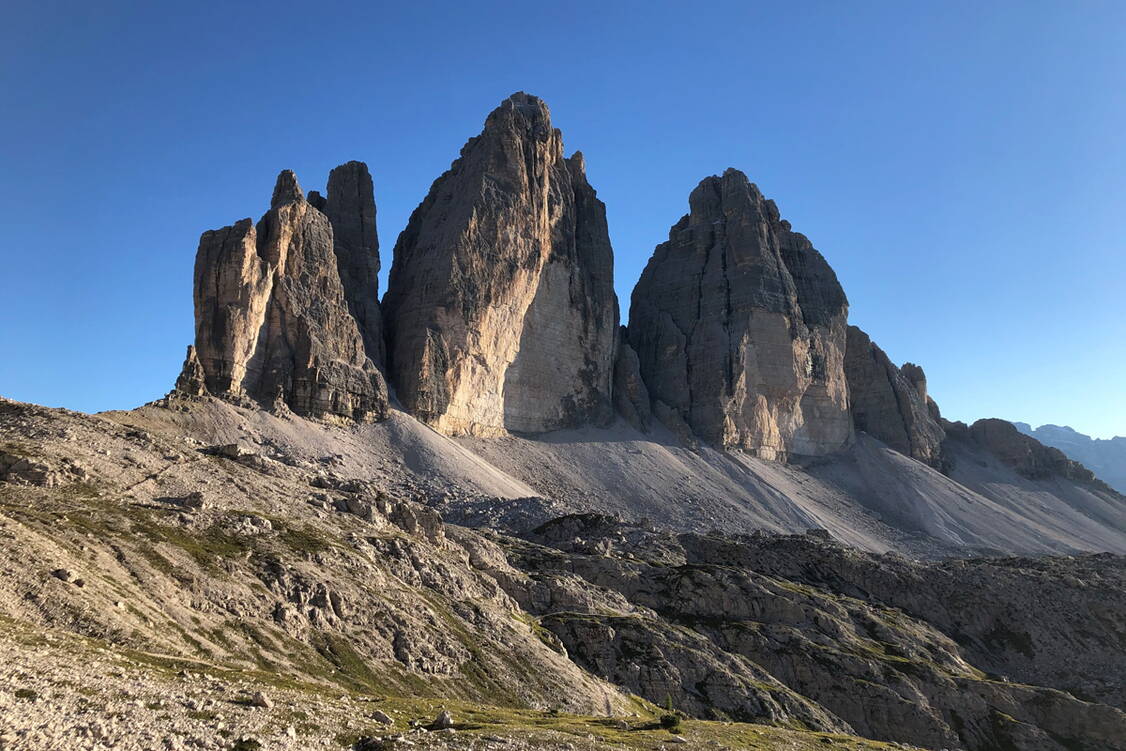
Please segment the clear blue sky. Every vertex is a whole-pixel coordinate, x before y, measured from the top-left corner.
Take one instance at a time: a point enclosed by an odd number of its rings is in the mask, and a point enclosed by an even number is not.
[[[945,415],[966,421],[985,416],[1067,424],[1100,437],[1126,432],[1126,2],[614,2],[589,3],[88,3],[9,3],[0,37],[0,395],[88,411],[135,406],[171,387],[192,334],[192,267],[199,234],[266,210],[276,172],[294,168],[306,189],[323,187],[329,168],[352,158],[367,161],[375,178],[384,267],[410,212],[495,105],[518,89],[547,100],[568,149],[585,152],[591,181],[607,205],[624,316],[630,291],[652,250],[686,209],[688,193],[702,177],[733,166],[743,169],[832,262],[851,300],[852,318],[896,360],[922,363]]]

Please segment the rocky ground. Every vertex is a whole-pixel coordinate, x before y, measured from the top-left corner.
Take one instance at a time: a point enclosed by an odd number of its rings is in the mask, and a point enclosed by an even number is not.
[[[224,669],[205,663],[119,649],[66,632],[42,631],[6,619],[0,626],[0,719],[0,750],[53,751],[62,747],[130,751],[194,749],[221,751],[332,749],[357,748],[363,751],[385,748],[591,751],[610,748],[655,749],[686,747],[722,749],[887,749],[904,747],[835,734],[819,734],[737,723],[684,721],[676,734],[660,727],[654,708],[639,704],[636,711],[615,719],[486,706],[456,701],[407,699],[331,690],[256,671]],[[442,712],[449,712],[450,727],[442,727]]]
[[[65,737],[95,748],[344,748],[364,737],[404,735],[388,745],[467,748],[654,748],[683,743],[741,748],[879,748],[859,736],[936,749],[1068,751],[1121,748],[1126,728],[1120,677],[1124,671],[1124,561],[1115,555],[924,562],[843,547],[824,531],[801,535],[684,533],[596,514],[573,514],[549,499],[492,498],[463,490],[456,473],[419,475],[411,465],[450,460],[448,450],[411,437],[412,452],[376,453],[362,430],[181,397],[134,412],[93,416],[0,401],[0,625],[3,679],[0,703],[5,748],[54,748]],[[679,735],[658,726],[668,704],[685,723]],[[453,713],[453,729],[411,727],[432,725],[443,707]],[[387,728],[372,718],[377,709],[395,721]],[[449,524],[435,508],[456,516],[464,526]]]

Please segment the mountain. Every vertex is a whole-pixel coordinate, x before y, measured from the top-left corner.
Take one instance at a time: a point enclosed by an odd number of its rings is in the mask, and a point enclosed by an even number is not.
[[[1092,470],[1098,477],[1119,492],[1126,492],[1126,437],[1119,436],[1109,439],[1095,439],[1080,433],[1069,427],[1046,424],[1034,429],[1029,424],[1021,422],[1013,423],[1020,432],[1033,438],[1043,444],[1060,450],[1070,458]]]
[[[534,96],[516,93],[489,115],[481,134],[469,140],[450,170],[437,179],[396,243],[388,293],[383,302],[390,340],[391,368],[399,399],[408,411],[448,435],[501,435],[508,432],[537,433],[586,424],[604,424],[612,419],[611,390],[619,306],[613,289],[612,254],[603,206],[586,180],[582,154],[564,158],[561,133],[552,127],[547,105]]]
[[[620,326],[605,208],[587,180],[582,154],[567,156],[544,101],[518,92],[495,109],[419,205],[395,244],[389,288],[378,301],[375,186],[367,165],[352,160],[331,171],[324,196],[282,171],[265,215],[202,234],[195,261],[195,335],[180,376],[166,397],[132,410],[88,415],[0,399],[0,680],[0,748],[56,749],[64,738],[92,748],[295,748],[658,749],[671,744],[766,749],[921,747],[973,751],[1065,751],[1125,748],[1126,499],[1077,462],[996,418],[965,424],[943,420],[921,365],[896,365],[868,334],[847,324],[848,299],[827,260],[738,169],[700,180],[632,292],[628,325]]]
[[[706,177],[689,196],[690,212],[671,228],[668,242],[658,245],[632,294],[628,334],[653,404],[653,410],[670,428],[695,435],[713,445],[740,449],[768,459],[782,459],[792,454],[814,456],[840,450],[853,438],[843,369],[847,300],[831,268],[803,235],[793,232],[777,210],[741,172],[729,168],[722,177]]]
[[[344,276],[352,288],[346,290],[339,271],[356,262],[343,254],[376,251],[335,241],[333,221],[306,200],[293,172],[284,171],[277,178],[269,210],[256,225],[246,218],[231,226],[203,233],[196,256],[194,293],[196,330],[195,346],[190,347],[178,387],[194,394],[209,393],[289,406],[299,414],[314,416],[334,415],[362,420],[383,417],[387,408],[387,388],[382,374],[370,356],[381,357],[377,343],[381,336],[378,316],[358,323],[354,301],[364,290],[374,294],[374,286],[356,276]],[[352,223],[362,225],[366,211],[374,218],[374,206],[360,201],[335,210],[336,228]],[[330,181],[330,199],[334,194],[339,167]]]

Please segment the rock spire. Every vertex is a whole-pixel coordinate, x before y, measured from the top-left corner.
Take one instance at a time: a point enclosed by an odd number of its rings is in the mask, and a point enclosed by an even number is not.
[[[344,294],[330,219],[306,200],[293,172],[286,170],[278,176],[269,210],[256,225],[249,219],[202,235],[196,259],[194,293],[196,332],[194,350],[190,349],[178,386],[191,392],[250,399],[268,405],[285,404],[298,414],[313,416],[339,416],[362,420],[383,418],[387,409],[387,391],[381,373],[366,352],[364,338]],[[363,200],[342,206],[338,224],[364,226]],[[350,210],[361,215],[353,219],[343,216]],[[370,219],[374,228],[374,207]]]
[[[454,435],[502,435],[508,432],[535,433],[612,419],[611,392],[618,309],[612,281],[613,263],[603,204],[587,181],[581,154],[564,159],[561,133],[552,127],[548,106],[534,96],[518,92],[489,114],[481,134],[469,140],[449,170],[438,178],[396,242],[388,292],[383,305],[390,347],[389,361],[398,396],[406,409],[441,432]]]
[[[671,228],[668,241],[657,247],[632,295],[628,333],[657,416],[680,433],[686,429],[712,445],[744,449],[765,458],[784,459],[791,455],[819,455],[841,449],[852,436],[843,366],[848,301],[834,273],[819,252],[779,216],[778,209],[740,172],[731,168],[720,177],[706,177],[690,195],[690,212]]]

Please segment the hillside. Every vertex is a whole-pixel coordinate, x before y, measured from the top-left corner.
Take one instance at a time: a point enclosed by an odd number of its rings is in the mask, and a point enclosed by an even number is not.
[[[1034,429],[1028,423],[1014,422],[1018,430],[1043,444],[1060,450],[1070,458],[1081,463],[1093,471],[1097,476],[1119,492],[1126,492],[1126,438],[1119,436],[1109,439],[1095,439],[1066,426],[1042,425]]]
[[[380,425],[338,426],[241,408],[207,398],[176,398],[132,412],[89,416],[9,402],[0,403],[0,439],[6,456],[24,459],[1,486],[4,527],[0,551],[6,670],[23,692],[4,711],[21,728],[45,727],[122,738],[113,692],[123,678],[136,675],[127,694],[144,698],[122,711],[153,732],[204,737],[222,717],[225,729],[282,745],[374,732],[366,716],[382,705],[419,720],[445,703],[459,716],[458,736],[580,732],[593,747],[622,740],[642,749],[668,732],[644,729],[667,700],[688,716],[686,737],[745,747],[731,735],[764,725],[834,734],[847,748],[849,734],[939,748],[1115,748],[1126,727],[1120,695],[1123,559],[1114,555],[921,563],[893,554],[865,554],[815,534],[682,533],[598,515],[566,515],[567,500],[482,501],[484,487],[515,497],[524,487],[473,453],[401,417],[392,442]],[[42,662],[62,650],[62,664],[89,649],[99,663],[121,665],[81,689]],[[432,506],[456,514],[511,511],[478,528],[445,524]],[[559,719],[555,712],[620,718],[616,724]],[[762,727],[762,749],[796,742]],[[272,698],[269,710],[249,709],[257,690]],[[450,462],[448,479],[437,485],[435,462]],[[712,726],[707,720],[734,720],[757,724]],[[786,474],[797,485],[805,472],[791,467]],[[38,715],[56,701],[62,714]],[[226,747],[220,735],[203,747]]]

